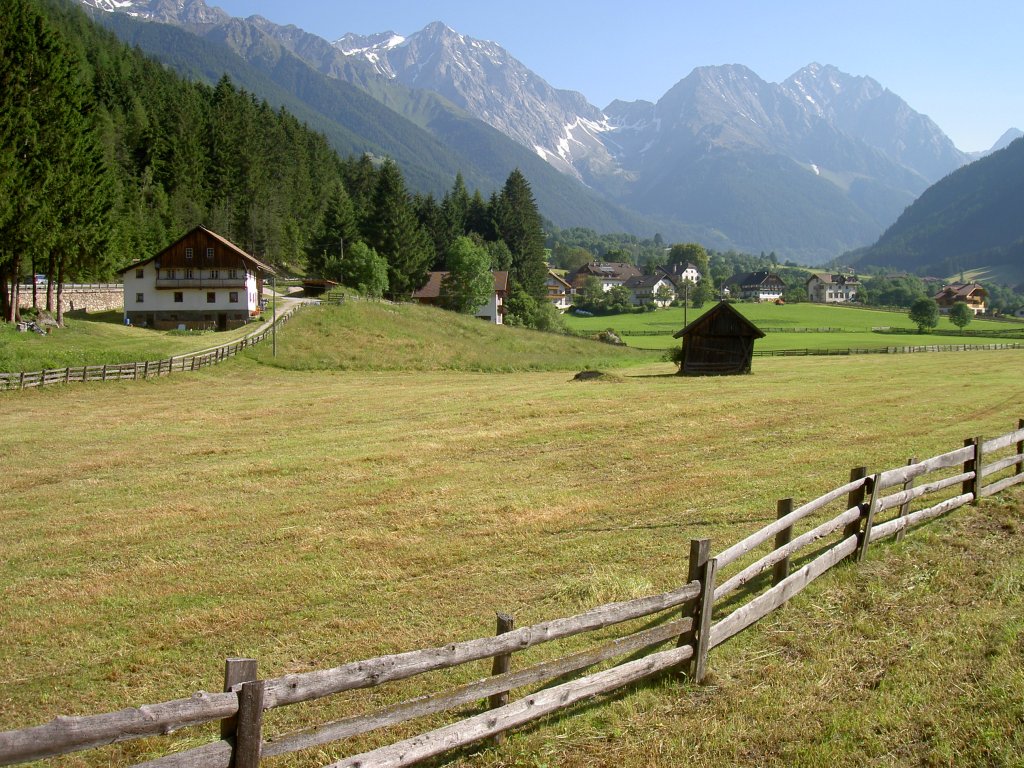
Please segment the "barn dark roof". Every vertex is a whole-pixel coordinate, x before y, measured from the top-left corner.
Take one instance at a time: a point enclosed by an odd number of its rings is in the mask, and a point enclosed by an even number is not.
[[[733,335],[757,338],[762,338],[766,335],[751,322],[727,302],[723,301],[673,335],[674,338],[680,338],[696,331],[706,331],[717,326],[727,326]]]

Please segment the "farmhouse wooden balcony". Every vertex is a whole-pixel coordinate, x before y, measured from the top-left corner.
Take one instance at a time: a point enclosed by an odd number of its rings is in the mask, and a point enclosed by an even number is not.
[[[156,289],[189,289],[222,288],[244,288],[246,284],[245,276],[233,278],[177,278],[173,279],[165,278],[157,278]]]

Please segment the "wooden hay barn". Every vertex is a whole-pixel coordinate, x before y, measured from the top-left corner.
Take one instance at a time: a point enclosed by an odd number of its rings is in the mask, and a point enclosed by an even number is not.
[[[709,375],[729,375],[750,373],[754,341],[766,335],[729,304],[723,301],[702,316],[674,334],[674,338],[683,338],[681,362],[679,374],[696,376]]]

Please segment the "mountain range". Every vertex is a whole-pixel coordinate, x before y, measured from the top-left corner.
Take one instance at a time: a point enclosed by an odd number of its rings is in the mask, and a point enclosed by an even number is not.
[[[556,89],[497,44],[464,36],[438,21],[407,37],[388,31],[368,36],[348,34],[333,43],[295,27],[278,25],[257,15],[238,20],[200,0],[80,0],[84,5],[111,13],[99,14],[123,38],[190,75],[214,80],[222,74],[196,64],[221,60],[225,49],[239,60],[229,76],[258,95],[285,106],[327,134],[341,152],[365,151],[396,157],[414,189],[436,193],[448,188],[457,170],[487,194],[516,166],[528,176],[542,212],[558,226],[579,226],[699,241],[712,248],[766,251],[815,263],[875,240],[928,186],[973,159],[959,150],[935,124],[871,78],[850,76],[829,65],[810,64],[781,83],[769,83],[741,64],[697,68],[655,102],[618,100],[599,109],[578,92]],[[206,44],[205,55],[186,62],[175,48],[183,43],[141,21],[171,25]],[[269,79],[277,91],[261,93]]]

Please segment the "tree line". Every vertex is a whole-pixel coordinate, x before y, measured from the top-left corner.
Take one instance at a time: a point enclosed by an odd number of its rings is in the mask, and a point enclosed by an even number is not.
[[[308,128],[292,115],[234,86],[226,76],[213,86],[185,80],[93,24],[80,9],[60,0],[0,0],[0,285],[0,310],[5,321],[17,317],[19,283],[31,274],[47,276],[47,308],[53,307],[52,289],[72,280],[109,279],[122,267],[154,254],[199,223],[225,236],[256,257],[287,270],[338,278],[370,293],[406,298],[425,281],[429,269],[444,269],[459,238],[458,272],[482,261],[463,258],[467,247],[485,252],[488,267],[510,271],[512,322],[543,326],[550,318],[544,306],[546,268],[542,222],[526,178],[513,170],[503,188],[485,200],[478,190],[470,194],[459,176],[443,200],[409,194],[399,167],[389,159],[364,157],[340,158],[322,135]]]

